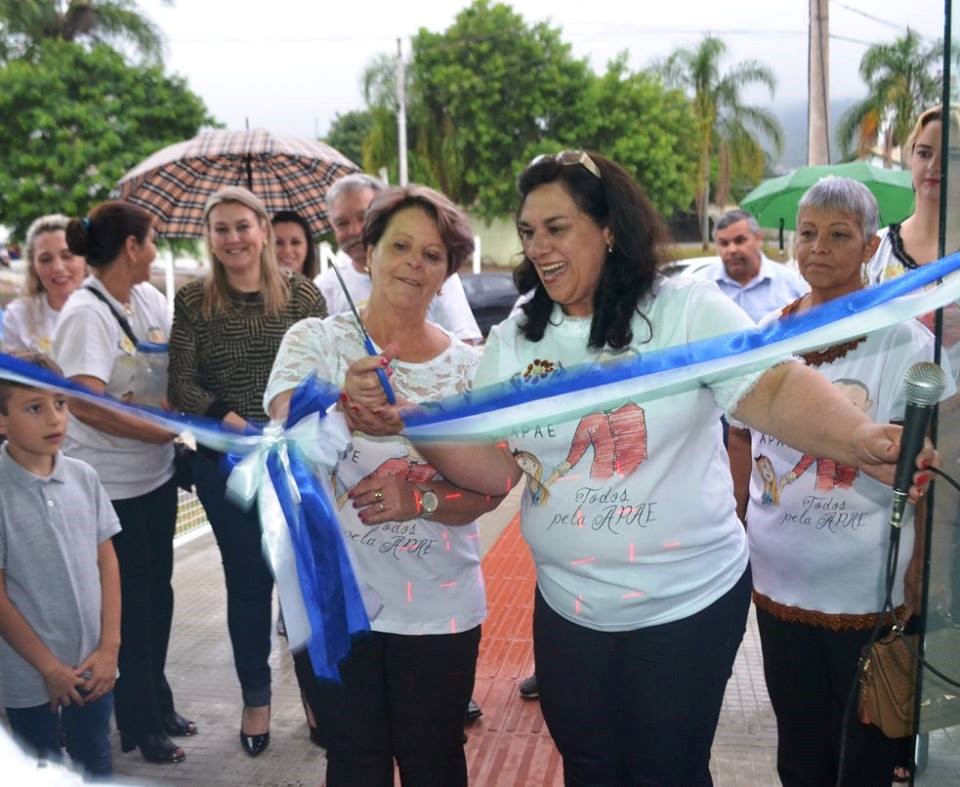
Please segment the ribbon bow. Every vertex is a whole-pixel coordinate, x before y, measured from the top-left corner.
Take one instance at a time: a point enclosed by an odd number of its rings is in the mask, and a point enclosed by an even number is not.
[[[338,663],[349,653],[351,635],[371,628],[331,499],[329,478],[350,442],[350,433],[340,413],[329,409],[336,396],[332,388],[323,389],[314,376],[301,383],[293,394],[286,424],[271,422],[263,431],[260,442],[249,454],[235,463],[227,481],[227,493],[237,505],[249,509],[256,501],[260,519],[264,554],[276,580],[291,650],[307,647],[316,676],[339,681]]]

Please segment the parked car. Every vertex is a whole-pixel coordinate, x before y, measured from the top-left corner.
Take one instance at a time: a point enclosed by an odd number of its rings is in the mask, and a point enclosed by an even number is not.
[[[677,275],[692,276],[696,277],[706,268],[716,262],[720,261],[719,256],[705,256],[692,258],[682,259],[671,262],[663,268],[664,275],[670,277]]]
[[[504,320],[510,313],[519,295],[513,281],[512,274],[507,273],[488,272],[478,274],[461,276],[466,297],[483,336],[486,337],[491,327]]]

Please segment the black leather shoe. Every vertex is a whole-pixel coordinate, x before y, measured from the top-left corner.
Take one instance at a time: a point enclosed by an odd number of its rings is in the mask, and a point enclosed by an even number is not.
[[[465,722],[473,722],[482,716],[483,712],[480,706],[471,698],[467,706],[465,713]]]
[[[259,734],[246,734],[243,730],[243,714],[242,717],[240,737],[241,744],[245,752],[252,757],[260,756],[269,746],[270,736],[269,729],[267,732]]]
[[[194,722],[183,717],[174,710],[169,713],[164,715],[163,720],[164,731],[170,736],[191,736],[197,734],[198,730],[197,726]]]
[[[270,733],[268,732],[262,734],[248,735],[240,731],[240,738],[242,746],[245,752],[252,757],[258,756],[269,747]]]
[[[135,748],[139,748],[145,760],[152,763],[177,763],[185,760],[185,752],[173,742],[164,734],[160,733],[145,736],[138,740],[127,734],[121,732],[121,750],[125,753],[131,751]]]

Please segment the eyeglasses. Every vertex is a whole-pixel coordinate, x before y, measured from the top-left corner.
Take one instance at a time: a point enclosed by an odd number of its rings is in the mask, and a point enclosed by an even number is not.
[[[552,161],[560,164],[569,166],[576,165],[581,165],[589,172],[597,178],[602,180],[600,169],[585,151],[579,150],[565,150],[555,154],[542,154],[536,157],[530,162],[530,166],[534,166],[545,162]]]

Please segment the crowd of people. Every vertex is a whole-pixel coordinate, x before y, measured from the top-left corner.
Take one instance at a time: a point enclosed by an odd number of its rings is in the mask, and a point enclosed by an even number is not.
[[[107,201],[82,218],[43,216],[29,228],[27,291],[6,310],[4,350],[93,391],[136,402],[141,356],[169,345],[168,407],[242,433],[268,419],[284,420],[296,385],[313,374],[343,389],[337,407],[352,430],[350,453],[332,470],[332,500],[371,624],[371,633],[355,637],[337,682],[316,678],[306,650],[293,655],[311,740],[326,749],[328,786],[393,785],[395,765],[404,785],[467,785],[463,716],[481,712],[471,698],[486,602],[475,521],[522,483],[521,529],[537,566],[534,611],[535,688],[568,785],[710,785],[710,750],[752,597],[756,606],[767,682],[778,725],[778,772],[785,785],[832,784],[846,736],[845,785],[888,784],[898,757],[896,743],[855,719],[844,729],[840,717],[867,635],[883,618],[885,515],[898,454],[905,368],[933,357],[933,334],[917,320],[754,371],[638,403],[627,399],[568,422],[530,413],[537,426],[494,442],[430,443],[403,435],[403,409],[508,380],[523,383],[565,370],[588,368],[791,317],[932,259],[926,199],[939,164],[941,114],[924,113],[912,140],[918,212],[878,238],[876,201],[863,185],[844,179],[821,180],[799,202],[796,249],[799,276],[763,256],[760,228],[749,214],[735,210],[715,223],[719,262],[700,277],[664,277],[666,227],[638,184],[621,166],[597,153],[571,150],[535,158],[518,176],[519,308],[481,342],[457,272],[473,251],[473,234],[463,210],[425,186],[388,187],[368,175],[347,175],[328,193],[329,216],[344,262],[318,276],[316,244],[305,218],[287,210],[271,216],[253,193],[235,186],[211,194],[204,211],[209,274],[177,291],[171,324],[165,299],[148,281],[156,251],[152,216],[127,202]],[[0,685],[12,732],[43,757],[59,757],[61,737],[71,758],[93,776],[111,773],[109,726],[114,713],[124,753],[137,748],[149,762],[176,763],[186,756],[173,738],[202,732],[178,712],[164,671],[173,611],[173,535],[177,504],[173,433],[132,416],[9,379],[0,381]],[[272,575],[262,553],[258,517],[230,500],[222,454],[200,445],[189,468],[221,554],[226,582],[227,623],[241,696],[240,746],[254,758],[270,747]],[[907,517],[894,594],[899,619],[917,611],[921,543]],[[918,457],[911,501],[922,501],[936,454],[928,443]],[[805,511],[812,495],[845,516],[814,525]],[[349,291],[378,354],[369,355],[343,289]],[[416,534],[418,549],[390,550],[396,534]]]

